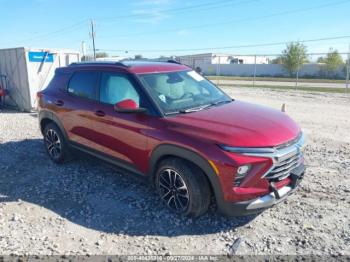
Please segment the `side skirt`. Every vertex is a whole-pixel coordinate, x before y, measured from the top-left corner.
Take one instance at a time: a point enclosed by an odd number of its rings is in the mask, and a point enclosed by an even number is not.
[[[73,148],[98,158],[113,165],[117,166],[130,172],[138,176],[145,177],[147,176],[138,170],[132,165],[124,161],[110,156],[106,154],[75,142],[69,141],[69,146]]]

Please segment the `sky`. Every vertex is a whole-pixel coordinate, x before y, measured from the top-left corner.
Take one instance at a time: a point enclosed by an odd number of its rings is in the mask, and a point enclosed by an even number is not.
[[[0,0],[0,48],[6,48],[23,46],[37,48],[65,48],[81,51],[81,42],[85,41],[88,54],[92,51],[90,20],[94,21],[96,32],[96,48],[111,55],[128,56],[140,54],[146,57],[153,57],[213,52],[237,54],[280,54],[287,42],[347,36],[346,38],[303,43],[308,47],[308,52],[313,53],[327,52],[331,46],[341,52],[349,51],[350,35],[350,0],[195,0],[100,0],[96,1],[82,0]]]

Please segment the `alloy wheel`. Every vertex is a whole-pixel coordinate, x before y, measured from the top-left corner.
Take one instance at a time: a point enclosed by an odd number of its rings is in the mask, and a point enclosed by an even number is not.
[[[188,207],[190,199],[188,189],[186,183],[178,172],[172,169],[166,169],[160,172],[158,184],[160,193],[162,200],[166,202],[169,207],[179,213],[184,212]]]
[[[47,147],[49,155],[54,159],[58,159],[60,157],[62,149],[61,148],[61,142],[58,135],[55,130],[51,129],[50,129],[46,131],[45,139],[46,147]]]

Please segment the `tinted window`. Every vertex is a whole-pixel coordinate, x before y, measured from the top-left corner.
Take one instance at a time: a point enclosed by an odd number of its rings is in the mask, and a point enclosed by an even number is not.
[[[123,100],[127,99],[131,99],[135,101],[137,105],[140,105],[140,97],[133,83],[129,80],[127,76],[122,74],[108,73],[103,73],[101,78],[100,97],[100,101],[106,103],[113,105]]]
[[[96,95],[95,89],[97,80],[98,74],[97,72],[91,72],[85,71],[83,72],[76,72],[72,77],[69,83],[68,90],[71,93],[78,96],[91,99],[95,99]]]

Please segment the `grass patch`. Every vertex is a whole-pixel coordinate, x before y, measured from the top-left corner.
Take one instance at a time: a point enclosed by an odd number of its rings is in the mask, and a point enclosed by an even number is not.
[[[235,86],[231,84],[219,84],[219,87],[232,87],[237,88],[235,87],[241,88],[239,87],[250,88],[262,88],[274,90],[285,90],[304,91],[313,92],[332,93],[340,93],[344,94],[346,93],[346,89],[344,88],[334,88],[314,87],[296,87],[298,88],[287,86],[279,86],[259,85],[255,85],[255,87],[251,85],[243,85]]]
[[[344,80],[328,79],[309,79],[299,78],[299,82],[312,83],[319,83],[317,82],[324,83],[345,83],[345,78]],[[253,77],[246,77],[226,76],[208,76],[208,79],[213,80],[236,80],[253,81]],[[293,78],[273,77],[256,77],[255,80],[258,81],[267,81],[286,82],[295,82],[296,80],[297,79]]]

